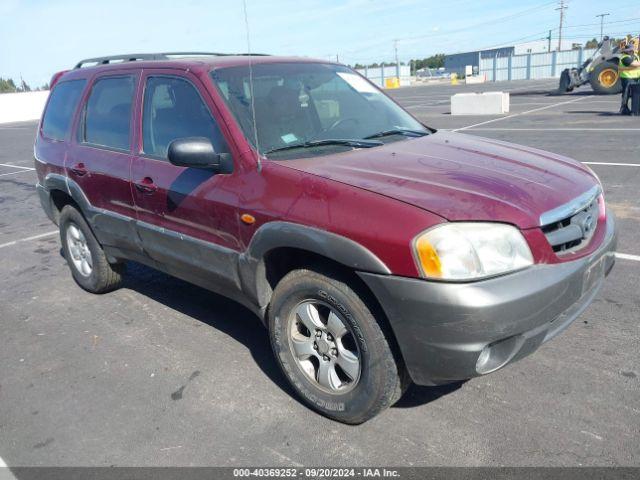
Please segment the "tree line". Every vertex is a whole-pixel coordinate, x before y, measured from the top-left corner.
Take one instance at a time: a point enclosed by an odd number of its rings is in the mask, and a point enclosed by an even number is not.
[[[33,88],[29,85],[22,79],[17,85],[12,78],[4,78],[0,77],[0,93],[30,92],[31,91],[46,90],[50,89],[48,83],[41,86]]]
[[[432,68],[432,69],[444,67],[444,62],[445,54],[437,54],[426,58],[420,59],[413,59],[409,60],[409,64],[411,67],[411,71],[414,72],[423,68]],[[395,66],[395,62],[383,62],[379,63],[363,64],[357,63],[353,66],[356,69],[373,68],[377,68],[389,66]],[[406,65],[406,62],[400,62],[401,65]]]

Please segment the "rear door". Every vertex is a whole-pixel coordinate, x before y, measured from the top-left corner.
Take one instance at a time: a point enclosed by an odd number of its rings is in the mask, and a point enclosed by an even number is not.
[[[133,106],[140,75],[139,71],[123,70],[100,74],[94,77],[90,88],[85,96],[83,109],[79,118],[75,137],[69,150],[65,166],[68,170],[69,178],[80,187],[90,206],[88,216],[97,237],[104,246],[127,251],[141,251],[140,242],[136,242],[135,227],[135,215],[130,183],[130,172],[132,157],[132,142],[131,127],[134,110]]]
[[[138,129],[138,151],[132,163],[132,188],[138,221],[138,232],[147,254],[162,265],[170,273],[209,287],[238,284],[236,263],[239,251],[237,211],[237,195],[232,187],[235,176],[231,160],[229,172],[215,174],[209,170],[174,166],[167,160],[167,148],[170,142],[178,138],[205,137],[210,139],[217,153],[230,153],[229,148],[214,112],[212,100],[198,78],[187,71],[159,70],[144,70],[142,79],[140,121]]]

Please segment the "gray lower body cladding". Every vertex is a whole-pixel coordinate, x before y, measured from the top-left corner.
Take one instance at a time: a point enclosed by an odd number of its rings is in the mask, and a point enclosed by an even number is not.
[[[573,261],[551,265],[536,265],[516,273],[473,283],[447,283],[367,273],[358,273],[378,299],[388,318],[413,381],[423,385],[437,385],[463,380],[496,370],[531,353],[569,326],[591,302],[600,289],[615,260],[614,254],[617,240],[614,216],[609,212],[606,236],[600,248],[588,257]]]

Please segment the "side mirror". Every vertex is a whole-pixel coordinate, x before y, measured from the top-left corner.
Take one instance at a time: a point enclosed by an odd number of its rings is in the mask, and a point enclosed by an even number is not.
[[[173,165],[186,167],[206,169],[211,170],[217,173],[221,171],[222,167],[221,162],[223,154],[216,153],[210,140],[204,137],[188,137],[174,140],[168,145],[168,159]]]

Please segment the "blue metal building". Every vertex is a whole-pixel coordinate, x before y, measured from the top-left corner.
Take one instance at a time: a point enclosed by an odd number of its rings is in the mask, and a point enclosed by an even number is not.
[[[470,65],[473,67],[479,68],[481,58],[507,57],[513,55],[516,47],[511,46],[509,47],[503,47],[492,49],[477,51],[453,54],[445,56],[444,64],[446,71],[456,73],[460,76],[464,75],[466,66]]]

